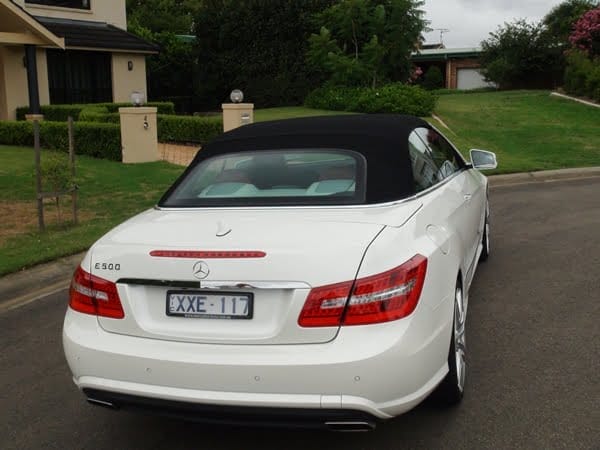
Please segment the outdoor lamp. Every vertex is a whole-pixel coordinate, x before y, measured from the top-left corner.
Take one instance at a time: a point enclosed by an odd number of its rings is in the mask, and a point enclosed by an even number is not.
[[[242,90],[236,89],[232,91],[230,95],[230,98],[233,103],[240,103],[243,101],[244,97]]]
[[[137,91],[133,91],[131,95],[131,101],[134,106],[139,107],[144,105],[145,103],[145,97],[143,93]]]

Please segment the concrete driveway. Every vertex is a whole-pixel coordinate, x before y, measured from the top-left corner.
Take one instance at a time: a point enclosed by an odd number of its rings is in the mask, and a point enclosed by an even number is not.
[[[380,426],[373,433],[339,434],[324,432],[205,427],[173,420],[105,410],[88,406],[71,382],[61,347],[61,323],[67,302],[66,290],[0,315],[0,449],[20,448],[168,449],[201,448],[211,449],[230,448],[290,449],[324,448],[363,449],[454,449],[513,448],[536,449],[599,449],[600,441],[600,178],[594,179],[497,187],[491,191],[493,251],[488,263],[481,265],[472,288],[468,322],[468,350],[469,376],[466,397],[460,407],[442,411],[427,402],[410,413]]]

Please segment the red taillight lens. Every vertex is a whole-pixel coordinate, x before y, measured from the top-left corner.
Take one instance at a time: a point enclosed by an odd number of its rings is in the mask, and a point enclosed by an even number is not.
[[[304,306],[299,318],[299,325],[303,327],[316,327],[339,326],[341,323],[341,318],[352,286],[352,282],[347,282],[314,288],[310,292]]]
[[[427,265],[427,259],[421,255],[417,255],[402,265],[396,268],[381,274],[357,280],[344,317],[343,325],[356,325],[380,323],[401,319],[411,314],[415,309],[419,300],[425,277]]]
[[[415,309],[419,300],[424,283],[427,266],[427,259],[421,255],[417,255],[400,266],[384,273],[356,280],[349,301],[348,296],[353,283],[347,282],[312,289],[306,301],[299,319],[299,325],[305,327],[319,327],[328,326],[373,324],[397,320],[410,315]]]
[[[70,289],[70,297],[69,306],[74,310],[82,313],[118,319],[124,318],[124,313],[118,293],[116,284],[86,272],[79,266],[76,270],[73,277]]]

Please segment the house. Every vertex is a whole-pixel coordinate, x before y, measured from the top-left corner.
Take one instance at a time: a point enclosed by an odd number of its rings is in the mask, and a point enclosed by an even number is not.
[[[0,0],[0,120],[15,119],[17,107],[30,105],[30,113],[39,113],[39,104],[57,104],[111,102],[129,102],[132,91],[138,91],[146,94],[146,55],[157,53],[158,49],[155,45],[127,32],[125,0]]]
[[[480,71],[481,66],[478,60],[482,50],[478,48],[462,48],[452,49],[436,46],[436,48],[423,48],[417,52],[413,53],[411,60],[414,64],[420,66],[424,74],[432,66],[436,66],[440,68],[444,77],[444,86],[448,89],[462,89],[467,90],[488,87],[493,87],[493,85],[486,81]]]

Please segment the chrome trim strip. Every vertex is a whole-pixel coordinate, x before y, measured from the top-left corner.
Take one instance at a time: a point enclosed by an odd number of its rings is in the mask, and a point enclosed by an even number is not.
[[[124,278],[117,280],[117,284],[122,284],[146,286],[174,287],[178,288],[191,289],[223,290],[238,289],[275,290],[311,289],[310,285],[304,282],[284,281],[210,281],[205,280],[199,281],[163,280],[142,279],[132,278]]]

